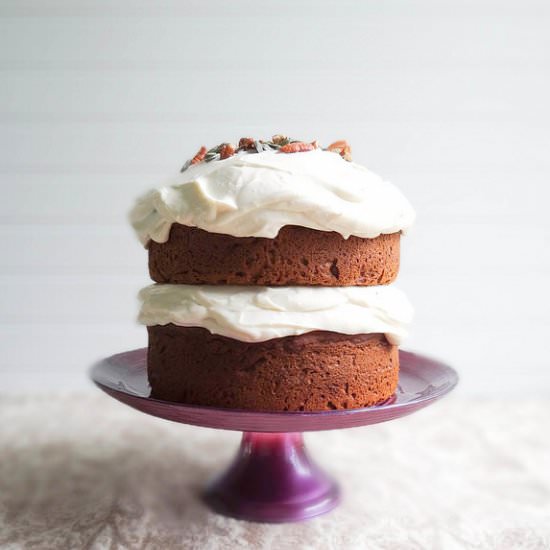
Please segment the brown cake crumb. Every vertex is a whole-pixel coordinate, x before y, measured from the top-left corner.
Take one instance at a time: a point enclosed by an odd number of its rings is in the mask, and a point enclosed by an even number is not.
[[[159,283],[192,284],[228,284],[277,286],[286,285],[363,286],[390,284],[397,276],[399,268],[400,233],[381,235],[374,239],[365,239],[352,236],[346,239],[336,232],[326,232],[295,226],[287,226],[282,228],[276,238],[238,237],[210,232],[174,223],[167,243],[149,242],[149,270],[152,279]]]
[[[315,411],[354,408],[370,406],[389,398],[397,388],[399,361],[397,347],[389,344],[384,335],[348,335],[319,331],[254,343],[248,343],[213,334],[203,328],[188,328],[171,325],[149,327],[148,374],[152,390],[152,397],[163,400],[225,408],[282,411]]]

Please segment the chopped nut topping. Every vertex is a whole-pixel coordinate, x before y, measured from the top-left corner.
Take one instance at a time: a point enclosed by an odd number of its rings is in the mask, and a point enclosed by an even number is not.
[[[313,144],[304,142],[294,142],[283,146],[279,149],[278,153],[289,153],[304,152],[313,150],[316,148]]]
[[[228,158],[234,155],[236,150],[235,149],[233,145],[228,143],[224,143],[220,148],[220,152],[219,150],[221,160]]]
[[[254,149],[255,147],[255,139],[251,138],[244,137],[239,140],[238,148],[241,150],[247,150]]]
[[[204,146],[202,146],[197,153],[191,160],[191,164],[196,164],[202,161],[205,157],[207,153],[207,148]]]
[[[283,153],[287,153],[308,152],[319,148],[317,140],[310,143],[293,139],[283,134],[277,134],[271,137],[271,141],[258,140],[248,137],[244,137],[239,140],[237,149],[234,145],[227,143],[223,143],[213,148],[208,150],[203,146],[192,159],[188,160],[184,165],[180,171],[183,172],[192,165],[202,162],[207,162],[226,159],[238,153],[260,153],[268,151]],[[336,153],[346,160],[351,162],[351,148],[346,140],[340,140],[331,144],[324,150]]]
[[[327,150],[333,152],[340,154],[345,160],[350,161],[352,160],[351,153],[351,146],[344,140],[340,140],[333,143],[327,147]]]
[[[281,134],[278,134],[273,136],[271,142],[275,145],[283,146],[286,145],[292,141],[286,136]]]

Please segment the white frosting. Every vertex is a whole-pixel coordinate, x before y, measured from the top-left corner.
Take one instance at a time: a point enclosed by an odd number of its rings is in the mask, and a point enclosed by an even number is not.
[[[142,243],[146,244],[150,239],[161,243],[167,241],[171,225],[175,223],[196,227],[212,232],[242,237],[249,236],[275,238],[282,226],[295,225],[325,231],[339,232],[345,239],[352,235],[365,238],[374,238],[382,234],[406,230],[414,222],[415,214],[409,203],[396,187],[359,165],[342,159],[338,154],[319,149],[311,152],[288,154],[269,152],[236,155],[225,160],[200,163],[191,167],[161,188],[151,191],[139,199],[130,214],[130,220]]]
[[[346,334],[363,334],[384,333],[391,343],[398,345],[406,334],[406,327],[412,319],[413,312],[412,307],[404,294],[393,286],[331,287],[282,287],[181,285],[164,284],[149,286],[141,290],[139,296],[142,303],[139,320],[144,325],[163,325],[171,323],[187,327],[203,327],[213,333],[248,342],[257,342],[285,336],[298,335],[317,330],[331,331]]]

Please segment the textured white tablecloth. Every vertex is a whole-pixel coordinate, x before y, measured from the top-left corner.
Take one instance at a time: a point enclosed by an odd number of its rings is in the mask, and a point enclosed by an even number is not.
[[[383,425],[306,435],[311,454],[340,480],[345,492],[345,504],[329,515],[299,524],[275,525],[254,524],[218,516],[207,510],[196,496],[206,481],[230,460],[238,444],[239,434],[177,425],[140,414],[98,393],[71,396],[5,397],[0,400],[0,547],[5,548],[132,548],[163,549],[176,548],[365,549],[550,549],[550,402],[477,402],[450,398],[412,416]]]

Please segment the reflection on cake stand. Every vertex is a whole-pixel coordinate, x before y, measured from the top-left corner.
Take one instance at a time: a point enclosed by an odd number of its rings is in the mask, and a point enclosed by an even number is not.
[[[205,427],[240,431],[244,432],[238,453],[228,470],[212,482],[205,492],[205,501],[216,511],[225,515],[253,521],[272,522],[298,521],[328,512],[340,502],[339,486],[312,462],[305,449],[302,432],[347,428],[379,423],[405,416],[432,403],[452,390],[459,380],[456,372],[450,367],[421,355],[400,351],[400,369],[399,386],[394,396],[382,404],[370,408],[325,411],[321,412],[262,412],[214,408],[161,401],[150,398],[146,367],[146,349],[138,349],[107,358],[92,366],[91,378],[101,389],[114,398],[140,411],[172,421]]]

